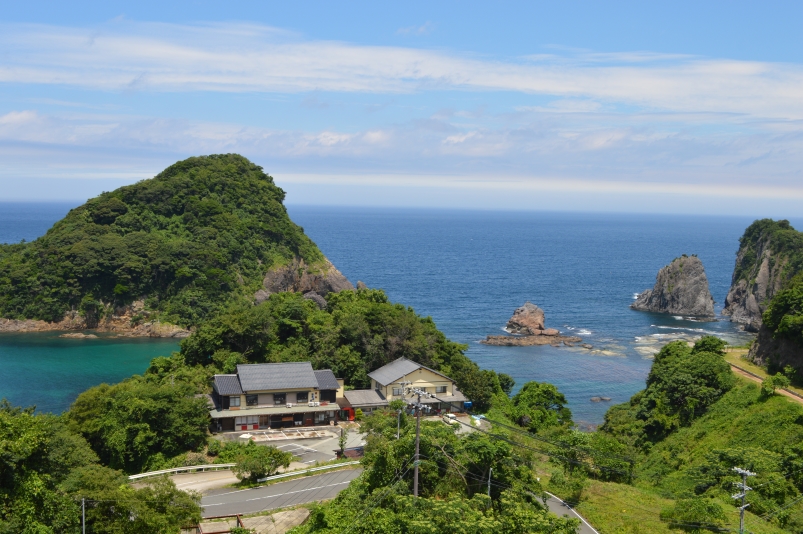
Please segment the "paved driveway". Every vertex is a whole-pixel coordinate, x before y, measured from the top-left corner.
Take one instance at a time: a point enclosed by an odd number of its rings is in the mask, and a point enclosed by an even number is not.
[[[351,469],[321,475],[304,477],[263,487],[243,490],[235,490],[225,489],[213,490],[203,497],[201,504],[204,517],[217,516],[231,514],[248,514],[333,498],[361,473],[363,469]]]

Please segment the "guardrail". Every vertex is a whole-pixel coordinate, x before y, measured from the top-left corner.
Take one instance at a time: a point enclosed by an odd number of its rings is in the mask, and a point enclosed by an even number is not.
[[[360,464],[360,461],[353,461],[312,468],[298,471],[294,471],[272,476],[259,479],[256,480],[259,482],[267,482],[265,481],[280,479],[307,473],[321,471],[341,467]]]
[[[192,472],[223,469],[229,469],[237,464],[231,463],[226,464],[210,464],[191,466],[180,467],[155,471],[132,475],[128,476],[129,480],[136,480],[153,476],[157,476],[167,474],[171,474],[187,472]]]
[[[729,362],[731,366],[745,373],[750,375],[763,381],[765,378],[739,366],[735,364]],[[785,388],[778,388],[798,398],[803,399],[803,395],[798,394],[798,393]]]

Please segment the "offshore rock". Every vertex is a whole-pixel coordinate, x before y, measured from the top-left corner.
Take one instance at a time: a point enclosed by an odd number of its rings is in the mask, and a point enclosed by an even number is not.
[[[561,336],[559,330],[552,328],[545,328],[545,315],[542,309],[528,301],[522,306],[516,309],[513,315],[506,325],[506,330],[515,335],[494,335],[488,336],[480,342],[487,345],[504,346],[523,346],[546,345],[558,346],[562,343],[567,346],[571,346],[582,341],[581,338],[570,336]]]
[[[481,340],[480,343],[488,345],[501,346],[525,346],[546,345],[559,346],[561,343],[567,346],[571,346],[582,341],[582,338],[571,336],[549,335],[508,336],[504,335],[489,335],[485,340]]]
[[[542,309],[528,301],[524,305],[516,309],[513,315],[507,324],[506,330],[512,334],[527,335],[538,335],[544,331],[544,327],[545,315]]]
[[[638,295],[636,300],[631,306],[634,310],[693,316],[705,318],[714,318],[714,301],[709,289],[708,282],[702,262],[695,256],[688,256],[684,255],[672,261],[658,272],[654,287],[645,291]]]
[[[367,285],[363,282],[358,280],[356,285],[356,289],[367,289]]]
[[[254,298],[257,303],[264,301],[273,293],[286,292],[290,291],[303,293],[314,292],[324,297],[329,293],[355,289],[354,287],[342,273],[327,259],[320,265],[307,265],[303,259],[297,256],[291,262],[270,270],[263,279],[263,288],[255,293]]]

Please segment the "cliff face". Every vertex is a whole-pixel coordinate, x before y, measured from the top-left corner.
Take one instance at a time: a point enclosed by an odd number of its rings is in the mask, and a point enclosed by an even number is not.
[[[773,296],[783,289],[792,277],[801,271],[803,260],[803,234],[796,231],[786,220],[776,221],[764,219],[753,223],[741,238],[730,289],[726,298],[723,314],[731,316],[731,320],[744,324],[747,331],[759,332],[762,322],[762,316]]]
[[[702,262],[695,256],[689,257],[685,255],[674,260],[659,271],[654,287],[639,294],[636,300],[631,306],[634,310],[702,317],[714,317],[714,301],[709,289],[708,282]]]
[[[781,370],[788,365],[794,367],[799,372],[803,371],[803,347],[795,340],[787,337],[777,336],[767,326],[763,325],[759,329],[758,335],[748,354],[748,359],[761,366],[768,366],[771,372]]]

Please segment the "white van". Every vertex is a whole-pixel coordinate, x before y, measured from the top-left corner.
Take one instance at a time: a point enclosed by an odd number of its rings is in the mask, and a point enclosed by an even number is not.
[[[443,415],[443,421],[448,424],[456,423],[457,421],[455,414],[451,413],[447,413]]]

